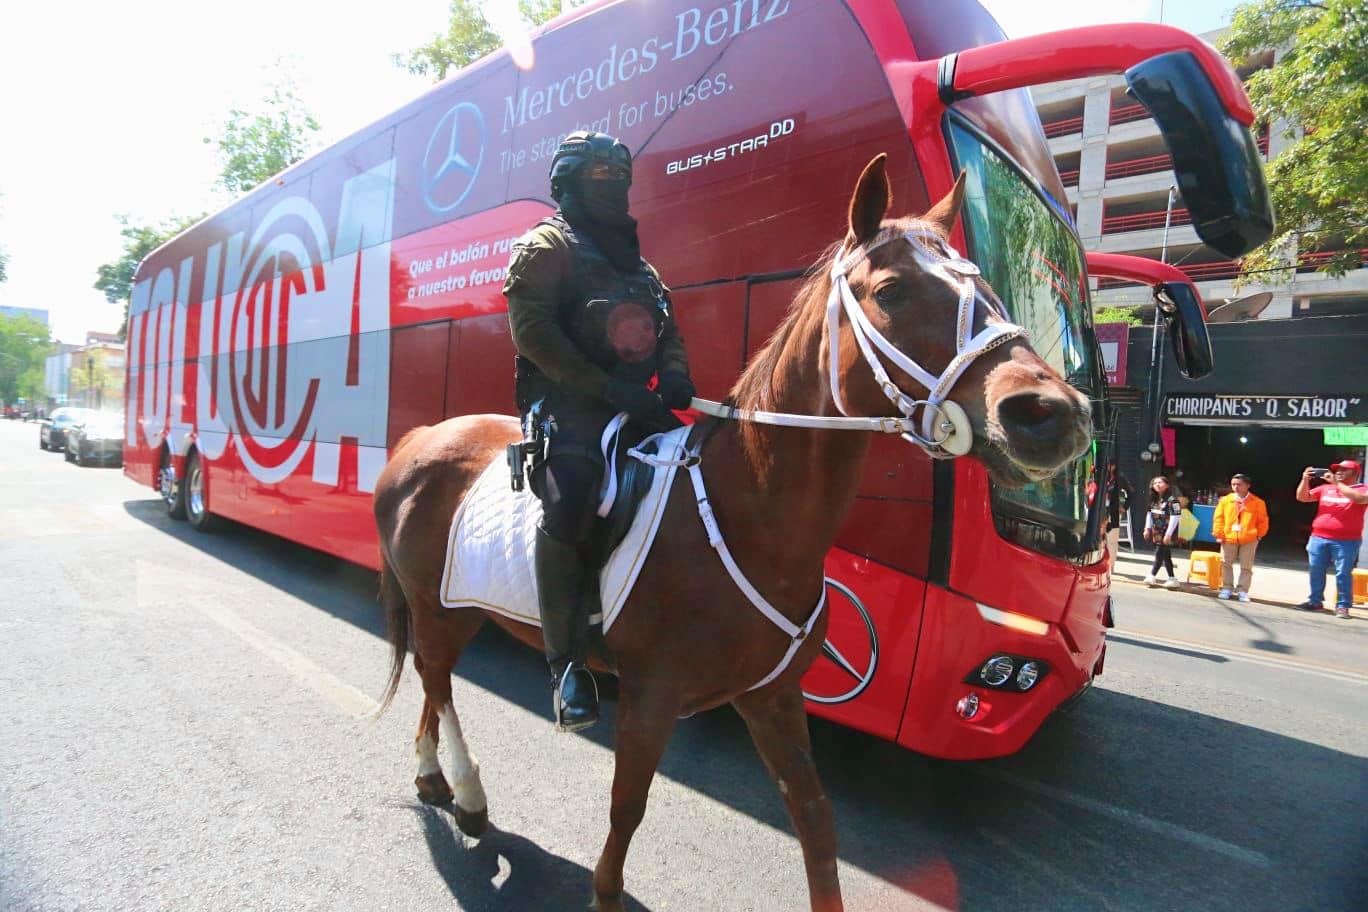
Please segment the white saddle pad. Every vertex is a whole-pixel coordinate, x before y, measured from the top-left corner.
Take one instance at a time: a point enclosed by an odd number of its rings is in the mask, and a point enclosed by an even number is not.
[[[540,627],[537,590],[533,565],[536,528],[542,514],[541,502],[528,490],[512,491],[505,457],[500,454],[483,472],[457,509],[451,525],[440,596],[443,607],[477,606]],[[667,497],[677,466],[657,467],[651,487],[639,506],[625,538],[609,558],[600,576],[604,632],[610,628],[626,601],[648,555],[663,516]],[[686,425],[661,437],[658,453],[663,459],[681,455],[689,429]]]

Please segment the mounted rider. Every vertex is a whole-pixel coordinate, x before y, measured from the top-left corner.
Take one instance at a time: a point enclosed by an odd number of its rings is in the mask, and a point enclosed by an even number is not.
[[[514,245],[504,289],[514,345],[517,404],[528,438],[542,432],[549,438],[544,459],[530,480],[545,509],[537,531],[534,564],[546,654],[552,677],[554,715],[558,727],[573,732],[598,720],[598,696],[592,675],[585,666],[589,629],[588,609],[599,571],[585,552],[595,521],[604,464],[599,442],[605,425],[619,412],[627,412],[642,430],[657,431],[679,424],[668,410],[687,408],[694,394],[683,340],[673,318],[668,289],[640,252],[636,221],[627,211],[632,172],[631,154],[623,143],[608,134],[575,130],[559,144],[550,170],[551,194],[560,208],[535,226]],[[656,391],[646,386],[658,374]]]

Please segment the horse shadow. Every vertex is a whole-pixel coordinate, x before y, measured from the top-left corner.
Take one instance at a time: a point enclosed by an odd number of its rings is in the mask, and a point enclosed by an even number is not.
[[[583,908],[589,901],[592,871],[545,849],[525,837],[492,826],[479,840],[467,839],[457,830],[454,814],[449,808],[415,804],[409,806],[419,819],[434,869],[443,880],[459,908],[465,912],[503,912],[512,908],[524,912],[561,912],[568,908]],[[649,908],[628,893],[624,897],[629,909],[650,912]]]

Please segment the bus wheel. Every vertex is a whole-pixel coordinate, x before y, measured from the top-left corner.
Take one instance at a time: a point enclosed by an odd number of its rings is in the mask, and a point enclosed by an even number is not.
[[[207,499],[207,474],[196,451],[187,458],[184,488],[184,505],[189,522],[198,532],[210,532],[215,528],[217,518],[208,510]]]
[[[187,515],[185,500],[185,485],[177,479],[170,455],[168,450],[163,450],[161,463],[158,474],[158,489],[166,506],[167,514],[171,519],[185,519]]]

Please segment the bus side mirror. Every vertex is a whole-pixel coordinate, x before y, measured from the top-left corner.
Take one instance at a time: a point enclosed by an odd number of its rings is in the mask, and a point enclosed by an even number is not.
[[[1162,318],[1174,352],[1176,363],[1181,374],[1188,379],[1199,379],[1208,375],[1214,367],[1214,358],[1204,312],[1195,290],[1189,283],[1167,282],[1155,286],[1154,295],[1157,312],[1156,318]]]
[[[1158,125],[1171,155],[1178,186],[1197,233],[1204,242],[1229,257],[1239,257],[1265,242],[1273,233],[1274,223],[1259,150],[1248,128],[1227,111],[1214,85],[1190,51],[1174,51],[1150,58],[1125,71],[1129,93],[1145,106]]]

